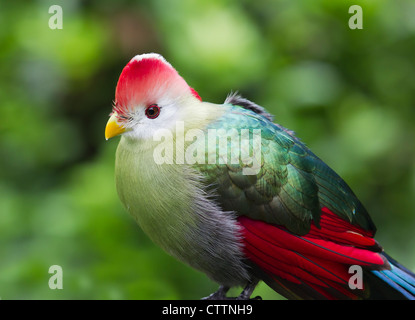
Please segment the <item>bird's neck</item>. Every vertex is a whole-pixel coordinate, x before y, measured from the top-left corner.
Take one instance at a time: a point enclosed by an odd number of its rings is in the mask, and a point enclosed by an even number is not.
[[[195,128],[203,130],[209,123],[221,116],[223,112],[220,106],[207,103],[199,103],[194,106],[198,110],[189,111],[189,117],[184,122],[184,126],[177,124],[172,133],[160,139],[135,139],[130,136],[122,136],[116,155],[116,183],[119,196],[126,209],[133,217],[144,231],[157,243],[166,249],[172,243],[182,243],[181,239],[171,240],[188,233],[188,229],[198,223],[191,204],[195,202],[194,195],[195,182],[200,181],[200,177],[194,171],[192,167],[176,161],[178,147],[176,138]],[[171,155],[174,159],[169,159],[169,149],[172,143],[173,149]],[[165,232],[160,232],[161,226],[168,226],[168,228],[162,228]]]
[[[150,238],[166,251],[177,258],[206,273],[217,282],[233,285],[244,283],[249,277],[242,259],[242,251],[239,241],[239,228],[232,214],[223,211],[212,199],[206,191],[203,182],[205,177],[192,166],[187,164],[171,163],[158,164],[155,155],[156,148],[160,146],[160,141],[131,139],[123,136],[117,150],[116,161],[116,183],[119,196],[126,209]],[[197,129],[203,130],[207,124]],[[185,128],[189,130],[194,126],[190,126]],[[174,132],[175,137],[180,133]],[[212,113],[210,119],[214,118]]]

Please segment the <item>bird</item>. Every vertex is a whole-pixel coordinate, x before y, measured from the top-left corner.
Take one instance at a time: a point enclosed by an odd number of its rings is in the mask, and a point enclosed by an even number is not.
[[[315,154],[290,130],[275,122],[273,117],[266,109],[235,92],[230,92],[222,105],[203,101],[199,94],[161,54],[145,53],[133,57],[122,70],[117,83],[112,109],[105,130],[105,139],[121,136],[115,155],[115,182],[118,196],[125,209],[152,241],[170,255],[204,274],[219,285],[218,290],[202,299],[215,300],[244,300],[261,298],[251,297],[260,280],[287,299],[339,300],[348,299],[415,299],[415,274],[388,255],[375,239],[376,227],[368,212],[345,181]],[[235,297],[227,297],[229,289],[234,287],[241,288],[241,293]]]

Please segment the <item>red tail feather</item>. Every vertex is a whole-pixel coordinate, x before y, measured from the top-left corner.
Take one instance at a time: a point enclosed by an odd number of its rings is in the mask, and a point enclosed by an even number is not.
[[[287,287],[287,281],[297,287],[306,286],[309,294],[311,288],[319,296],[330,298],[340,295],[349,298],[356,297],[355,292],[349,291],[348,286],[348,281],[351,275],[347,272],[350,265],[358,265],[370,267],[382,266],[385,262],[378,252],[372,251],[376,243],[371,232],[366,231],[341,219],[327,208],[323,208],[319,229],[312,223],[310,232],[304,236],[295,235],[282,226],[274,225],[244,217],[238,219],[242,229],[244,241],[245,256],[275,280],[282,279]]]

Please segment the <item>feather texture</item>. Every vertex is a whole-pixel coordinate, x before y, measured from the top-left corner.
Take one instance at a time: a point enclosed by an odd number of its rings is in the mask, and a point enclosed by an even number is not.
[[[394,271],[389,270],[391,266],[372,237],[371,233],[344,221],[335,215],[327,208],[323,208],[321,218],[321,229],[313,223],[308,234],[304,236],[294,234],[283,227],[269,224],[242,216],[238,220],[242,228],[246,257],[267,274],[268,284],[272,285],[284,283],[287,290],[297,297],[306,298],[348,299],[353,298],[370,297],[370,283],[366,282],[362,290],[357,289],[351,290],[349,286],[350,275],[349,270],[350,265],[358,265],[375,274],[379,277],[390,277],[394,282],[390,281],[394,286],[411,287],[407,291],[413,290],[414,279],[409,275],[404,276],[398,268],[392,266]]]
[[[261,131],[261,144],[260,148],[261,168],[257,174],[248,178],[244,174],[243,170],[246,165],[241,161],[237,164],[229,165],[230,161],[225,165],[219,163],[198,165],[196,169],[202,172],[206,177],[209,184],[219,196],[219,201],[225,210],[235,211],[239,214],[270,223],[282,225],[294,233],[305,234],[309,231],[312,221],[318,226],[321,213],[321,206],[330,207],[333,212],[347,221],[366,230],[374,231],[375,227],[364,207],[344,181],[290,132],[270,121],[265,117],[261,115],[262,111],[254,108],[245,108],[245,103],[242,107],[227,105],[222,106],[226,111],[222,117],[207,126],[207,130],[220,128],[228,131],[233,128],[239,128],[229,136],[230,140],[237,139],[241,129],[248,129],[252,137],[255,128]],[[222,144],[216,144],[216,154],[224,153]],[[252,138],[248,138],[247,144],[252,147]],[[231,148],[229,143],[226,147]]]
[[[296,299],[378,299],[382,298],[415,299],[415,275],[387,255],[374,239],[376,229],[366,210],[346,183],[337,174],[315,155],[289,130],[273,122],[273,117],[262,107],[234,93],[229,95],[222,106],[204,102],[169,63],[160,55],[152,53],[135,56],[122,71],[117,85],[112,116],[108,123],[112,136],[123,134],[116,156],[116,181],[118,194],[126,209],[153,241],[178,259],[203,272],[223,286],[221,294],[230,286],[250,284],[244,291],[246,297],[260,278],[272,288],[286,297]],[[175,153],[168,162],[157,162],[163,158],[162,153],[152,152],[160,149],[159,140],[153,139],[160,129],[168,132],[162,146],[175,144]],[[358,289],[351,289],[349,269],[353,265],[363,269],[364,286]],[[200,161],[183,163],[177,150],[190,145]],[[147,111],[150,106],[157,109],[157,115],[149,117]],[[205,136],[193,142],[184,138],[188,132],[193,137]],[[210,141],[212,131],[219,134]]]

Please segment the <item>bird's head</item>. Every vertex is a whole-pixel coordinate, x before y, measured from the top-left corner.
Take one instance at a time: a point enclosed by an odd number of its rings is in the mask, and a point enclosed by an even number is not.
[[[134,56],[124,68],[120,76],[117,84],[113,109],[105,130],[105,136],[107,140],[112,137],[122,134],[138,139],[149,139],[159,128],[169,129],[173,129],[175,125],[176,121],[182,121],[190,111],[191,106],[197,105],[201,100],[196,91],[189,86],[186,82],[170,64],[159,54],[151,53]]]

